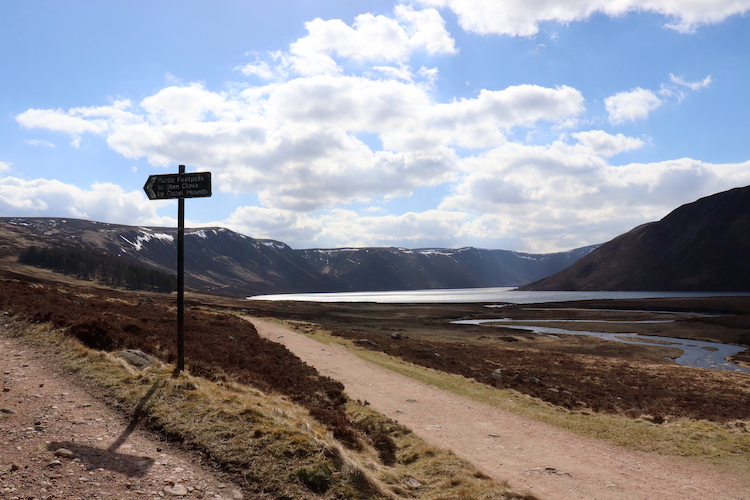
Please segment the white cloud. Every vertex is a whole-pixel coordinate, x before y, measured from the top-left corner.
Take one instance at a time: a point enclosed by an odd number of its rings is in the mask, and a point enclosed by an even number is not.
[[[336,209],[328,212],[320,217],[323,227],[318,239],[322,246],[385,246],[398,245],[405,240],[412,247],[437,246],[453,246],[461,232],[461,227],[464,221],[470,218],[470,214],[453,211],[429,210],[420,213],[410,212],[399,215],[361,216],[354,211]]]
[[[90,132],[98,134],[104,132],[107,127],[107,123],[100,120],[90,120],[73,110],[66,112],[59,109],[55,110],[29,109],[16,117],[18,123],[27,128],[44,128],[50,130],[72,134],[79,134],[83,132]]]
[[[235,69],[240,71],[247,76],[256,76],[264,80],[270,80],[278,76],[278,71],[267,62],[262,60],[259,53],[253,52],[245,55],[255,55],[255,60],[253,63],[249,63],[245,65],[236,67]]]
[[[374,66],[373,70],[382,73],[387,79],[400,80],[407,82],[413,82],[414,76],[411,67],[400,62],[397,66]],[[433,81],[434,74],[424,73],[420,72],[419,74],[428,77],[429,81]]]
[[[14,177],[0,178],[0,211],[7,216],[38,216],[84,218],[92,220],[119,223],[150,225],[169,225],[170,219],[160,217],[157,213],[157,208],[164,203],[148,201],[143,193],[138,191],[126,192],[119,186],[111,183],[94,183],[89,190],[54,180],[41,179],[27,180]]]
[[[154,166],[184,163],[214,172],[215,191],[256,192],[266,207],[302,211],[315,210],[378,196],[404,196],[419,186],[430,186],[450,181],[455,176],[458,157],[454,147],[481,149],[495,147],[505,142],[505,132],[518,127],[531,127],[540,122],[560,123],[574,118],[584,109],[582,93],[570,87],[547,88],[525,84],[497,91],[484,90],[475,98],[443,103],[435,102],[427,86],[392,80],[371,80],[365,77],[321,75],[237,91],[212,92],[199,85],[165,88],[135,105],[119,108],[87,108],[98,112],[51,110],[20,114],[17,119],[26,126],[69,132],[76,142],[79,131],[94,131],[105,137],[110,148],[129,159],[145,158]],[[372,134],[379,139],[383,149],[378,151],[358,138],[359,134]],[[62,126],[54,119],[31,120],[34,115],[74,120],[75,126]]]
[[[305,242],[315,239],[321,231],[321,223],[303,214],[287,210],[248,206],[238,208],[221,224],[240,233],[251,235],[256,238],[276,239],[292,246],[297,246],[299,242]]]
[[[25,128],[41,128],[71,134],[71,145],[77,148],[80,144],[82,133],[104,134],[111,129],[128,124],[137,119],[134,114],[129,111],[131,104],[130,100],[116,101],[109,106],[71,108],[67,111],[59,109],[30,109],[16,116],[16,121]]]
[[[573,0],[562,2],[558,0],[416,0],[423,5],[439,8],[449,8],[458,16],[460,25],[465,30],[482,34],[502,34],[514,36],[532,36],[539,32],[539,23],[549,21],[564,23],[585,20],[597,13],[613,16],[619,16],[633,12],[651,12],[664,16],[669,20],[664,26],[687,34],[700,26],[719,23],[731,16],[750,12],[750,0],[696,0],[685,2],[670,0]]]
[[[643,164],[612,166],[604,159],[614,152],[637,147],[639,141],[621,136],[608,136],[598,131],[574,135],[580,142],[571,146],[559,140],[547,146],[527,146],[510,143],[478,156],[461,160],[465,173],[455,186],[452,194],[444,199],[439,209],[479,214],[464,226],[463,232],[467,237],[478,238],[484,233],[498,238],[517,237],[524,241],[524,248],[534,251],[560,250],[605,241],[644,222],[657,220],[679,206],[704,196],[735,187],[750,184],[750,162],[735,164],[712,164],[689,159]]]
[[[637,146],[639,140],[592,131],[574,136],[580,142],[572,144],[557,141],[547,146],[526,146],[510,143],[482,155],[460,161],[465,173],[437,209],[397,214],[384,212],[382,207],[372,206],[359,211],[337,208],[304,214],[297,211],[248,207],[237,210],[225,224],[244,233],[279,239],[295,247],[390,246],[424,247],[437,246],[455,247],[469,245],[520,250],[538,253],[560,251],[606,241],[645,222],[658,220],[677,207],[701,197],[738,186],[750,184],[750,162],[735,164],[713,164],[687,159],[645,164],[609,165],[603,156]]]
[[[430,54],[455,54],[459,51],[455,46],[455,42],[445,27],[445,22],[436,9],[414,10],[412,6],[396,5],[395,10],[396,18],[403,24],[409,37],[408,45],[412,51],[422,50]]]
[[[605,106],[609,116],[609,121],[614,125],[620,124],[629,121],[634,121],[647,118],[650,112],[656,109],[662,105],[663,101],[657,96],[655,92],[638,87],[629,91],[618,93],[605,99]]]
[[[622,134],[612,135],[600,130],[593,130],[591,131],[573,133],[572,136],[578,140],[580,144],[576,149],[581,149],[591,154],[607,158],[614,156],[620,153],[641,148],[644,144],[643,140],[636,138],[628,137]]]
[[[682,77],[676,76],[670,73],[670,81],[675,84],[681,86],[686,87],[693,91],[698,91],[710,85],[712,81],[712,77],[710,75],[701,80],[693,82],[687,81]]]
[[[200,84],[171,84],[136,103],[125,99],[106,106],[59,109],[31,109],[15,117],[20,125],[69,134],[73,147],[92,134],[103,138],[112,150],[131,160],[144,159],[157,166],[183,164],[213,172],[214,193],[252,194],[262,205],[239,207],[220,224],[255,237],[273,238],[295,246],[389,245],[434,246],[476,245],[532,251],[563,250],[603,241],[703,195],[750,183],[750,164],[715,165],[687,159],[649,164],[610,165],[608,158],[644,147],[644,139],[596,130],[581,130],[585,101],[580,90],[567,86],[514,85],[503,89],[482,89],[469,98],[440,100],[436,85],[438,68],[412,68],[414,53],[455,54],[457,50],[438,11],[398,5],[392,17],[363,14],[350,26],[339,20],[315,20],[307,24],[308,35],[291,44],[288,51],[271,53],[237,70],[270,83],[256,86],[228,85],[224,91],[213,91]],[[171,202],[149,202],[141,192],[127,192],[113,184],[95,184],[86,190],[43,178],[29,181],[10,177],[0,180],[0,211],[7,214],[69,216],[135,224],[171,224],[171,219],[157,217],[157,208]],[[605,8],[589,2],[550,3],[545,0],[527,3],[435,0],[434,4],[464,8],[466,19],[483,8],[484,30],[498,29],[490,23],[506,22],[508,30],[533,30],[542,16],[564,21]],[[604,102],[613,125],[644,119],[661,105],[709,86],[711,76],[694,82],[674,74],[658,91],[637,88],[608,97]],[[449,195],[421,211],[387,212],[395,197],[417,198],[429,188]],[[625,13],[636,3],[618,2]],[[526,143],[512,142],[525,134]],[[545,144],[539,138],[556,135]],[[11,166],[0,162],[0,172]]]
[[[697,92],[709,86],[713,80],[710,75],[701,80],[693,82],[688,81],[681,77],[669,74],[670,84],[664,83],[657,92],[638,87],[629,91],[621,92],[609,97],[604,100],[610,123],[617,125],[628,121],[633,122],[637,120],[647,118],[651,112],[662,105],[671,98],[681,103],[688,95],[688,91]]]
[[[382,15],[362,14],[356,17],[353,26],[349,26],[340,19],[326,20],[318,18],[305,24],[309,34],[291,44],[288,57],[284,58],[283,64],[292,67],[298,74],[309,76],[320,74],[337,74],[341,71],[334,57],[357,62],[379,62],[402,63],[408,60],[414,51],[423,51],[429,54],[455,54],[457,50],[454,41],[445,28],[445,22],[435,9],[414,10],[411,6],[399,5],[395,9],[395,18],[390,18]],[[268,74],[263,63],[256,62],[246,67],[242,70],[252,74]]]
[[[7,171],[11,169],[12,165],[12,163],[11,163],[0,161],[0,171]]]
[[[48,141],[40,140],[27,140],[26,143],[31,146],[40,147],[51,148],[55,148],[54,144]]]

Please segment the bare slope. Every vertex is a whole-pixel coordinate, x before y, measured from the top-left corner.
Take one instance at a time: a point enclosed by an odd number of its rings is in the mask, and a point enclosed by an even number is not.
[[[633,290],[656,291],[750,291],[750,185],[709,196],[678,208],[659,221],[640,226],[606,243],[565,270],[535,283],[521,287],[525,290]]]

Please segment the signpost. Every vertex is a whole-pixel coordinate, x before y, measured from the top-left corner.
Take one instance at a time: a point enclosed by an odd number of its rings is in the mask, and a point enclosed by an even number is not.
[[[173,199],[178,199],[177,275],[178,279],[177,289],[177,321],[178,325],[177,356],[177,363],[176,374],[184,370],[184,213],[185,209],[184,198],[211,197],[211,172],[202,172],[186,174],[184,165],[179,165],[179,174],[151,175],[144,186],[144,190],[150,200]]]
[[[211,172],[203,172],[187,174],[184,173],[184,166],[180,166],[181,173],[177,174],[155,175],[151,175],[144,186],[144,190],[150,200],[171,199],[178,199],[202,197],[210,197],[212,193],[211,190]]]

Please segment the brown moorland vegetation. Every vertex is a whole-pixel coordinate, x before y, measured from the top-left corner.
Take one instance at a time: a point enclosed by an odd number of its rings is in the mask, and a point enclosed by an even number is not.
[[[464,376],[495,387],[513,389],[555,405],[573,410],[625,415],[632,418],[644,417],[657,423],[671,417],[728,423],[750,419],[750,374],[679,366],[670,360],[680,352],[669,345],[642,346],[571,335],[558,338],[506,327],[455,325],[449,322],[456,319],[505,317],[523,319],[528,321],[558,319],[556,323],[539,323],[545,326],[600,331],[640,332],[645,334],[698,339],[750,346],[750,297],[724,297],[699,299],[655,299],[635,301],[611,301],[502,307],[501,312],[481,304],[321,304],[253,301],[248,307],[252,314],[313,321],[337,335],[354,341],[364,348],[381,351],[419,365]],[[606,322],[613,320],[652,320],[666,318],[672,322],[618,325]],[[748,350],[734,357],[740,363],[748,358]],[[498,367],[503,375],[499,380],[491,375]],[[713,317],[699,315],[694,312],[723,314]],[[529,383],[530,378],[537,379],[540,383]],[[684,314],[665,314],[667,310]],[[566,324],[565,319],[578,321]],[[579,323],[584,318],[591,323]]]
[[[288,396],[295,402],[308,409],[315,418],[327,425],[337,438],[351,445],[356,445],[358,439],[366,438],[347,418],[344,409],[346,401],[341,383],[320,375],[281,345],[260,338],[252,325],[230,314],[217,314],[198,307],[187,308],[185,320],[185,346],[186,367],[192,374],[215,380],[231,380],[252,385],[262,390],[280,393]],[[138,349],[170,364],[176,360],[176,316],[173,297],[153,295],[137,295],[103,289],[93,293],[89,290],[4,279],[0,285],[0,308],[33,322],[51,322],[55,327],[64,329],[91,348],[108,351]]]
[[[111,352],[123,349],[139,349],[167,362],[176,359],[176,316],[173,296],[112,290],[96,286],[54,281],[47,273],[41,278],[16,274],[17,279],[0,279],[0,310],[4,329],[49,353],[64,353],[64,364],[96,392],[102,391],[106,401],[128,414],[133,413],[160,436],[179,443],[229,474],[254,498],[312,499],[317,498],[479,498],[532,499],[531,495],[514,492],[506,484],[495,481],[445,450],[433,449],[400,425],[346,398],[341,383],[320,375],[281,345],[260,338],[251,323],[211,306],[189,304],[186,316],[186,373],[166,378],[164,365],[138,373],[115,362]],[[318,424],[310,416],[324,425],[336,440],[318,437]],[[141,415],[139,408],[147,401],[149,409]],[[204,379],[218,382],[212,390]],[[412,476],[421,477],[415,488]],[[69,341],[73,337],[88,347]]]

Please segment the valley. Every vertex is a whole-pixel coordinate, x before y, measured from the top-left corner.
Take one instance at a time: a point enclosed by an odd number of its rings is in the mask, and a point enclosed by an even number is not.
[[[302,322],[303,328],[320,328],[369,350],[380,351],[418,365],[464,376],[495,387],[514,390],[570,410],[603,412],[637,418],[686,418],[705,419],[722,423],[750,419],[750,374],[735,373],[679,366],[672,361],[681,351],[668,344],[634,345],[575,335],[554,336],[536,334],[509,326],[456,325],[450,322],[462,319],[492,319],[498,317],[498,309],[479,304],[409,304],[266,302],[253,301],[240,309],[253,316],[266,316]],[[502,315],[532,325],[554,326],[574,330],[583,328],[616,333],[633,332],[647,335],[712,341],[750,347],[750,300],[746,297],[626,300],[536,305],[511,305],[502,308]],[[741,366],[750,367],[750,352],[742,351],[733,360]],[[614,320],[642,322],[625,324],[610,323]],[[721,313],[721,316],[702,316],[701,312]],[[671,322],[644,322],[666,318]],[[492,376],[500,368],[502,377]],[[531,378],[539,380],[538,384],[527,382]]]
[[[135,415],[161,439],[176,442],[226,472],[244,493],[262,498],[481,498],[530,499],[544,490],[524,481],[505,484],[505,471],[488,473],[470,453],[458,457],[446,450],[451,441],[440,441],[431,448],[424,434],[399,424],[399,412],[384,415],[371,410],[369,401],[316,361],[284,345],[293,338],[307,339],[319,354],[346,353],[444,392],[436,401],[451,394],[506,411],[530,425],[540,423],[626,451],[647,454],[651,462],[689,460],[673,474],[688,482],[702,470],[700,486],[658,498],[724,498],[733,487],[746,491],[750,480],[750,373],[677,365],[682,349],[672,338],[696,344],[696,351],[714,349],[703,341],[738,346],[729,362],[750,369],[750,298],[744,296],[598,300],[545,304],[431,303],[391,304],[244,300],[247,294],[304,291],[496,286],[548,276],[527,289],[601,289],[604,283],[623,290],[649,277],[683,290],[699,287],[715,268],[722,289],[742,291],[747,275],[744,233],[750,188],[741,188],[682,207],[662,221],[643,226],[604,245],[544,256],[472,249],[348,249],[295,251],[280,242],[253,239],[222,228],[193,229],[188,233],[191,251],[187,254],[186,373],[168,375],[176,356],[175,294],[154,292],[175,263],[173,229],[122,226],[70,219],[4,219],[0,224],[0,303],[4,332],[32,348],[64,357],[54,369],[73,374],[124,415]],[[138,372],[115,358],[124,349],[136,349],[157,359],[156,368]],[[712,259],[711,221],[718,216],[728,223],[717,259]],[[24,250],[36,261],[63,260],[67,274],[18,262]],[[0,429],[8,430],[17,404],[5,392]],[[631,498],[628,488],[596,488],[597,498]],[[557,335],[542,328],[599,332],[614,335],[613,339],[571,334]],[[572,474],[545,463],[525,471],[559,477]],[[291,329],[275,335],[261,334],[252,322]],[[529,437],[512,446],[530,447],[529,461],[542,443]],[[614,341],[626,336],[640,336],[641,344]],[[374,376],[366,383],[388,393]],[[515,436],[497,444],[500,449],[520,438]]]

